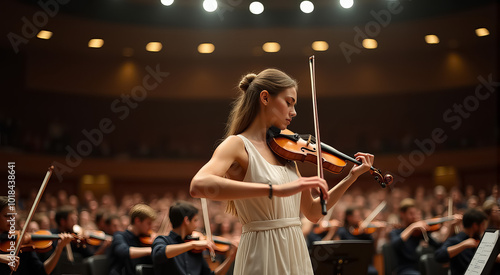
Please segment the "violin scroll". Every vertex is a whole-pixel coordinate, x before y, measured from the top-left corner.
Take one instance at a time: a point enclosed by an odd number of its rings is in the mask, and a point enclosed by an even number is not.
[[[389,185],[392,184],[393,180],[393,176],[390,174],[386,174],[384,177],[379,169],[373,168],[370,172],[374,177],[375,180],[380,184],[382,188],[384,188]]]

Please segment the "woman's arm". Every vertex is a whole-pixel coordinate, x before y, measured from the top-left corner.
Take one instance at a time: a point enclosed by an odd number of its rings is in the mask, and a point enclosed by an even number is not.
[[[210,161],[201,168],[191,181],[190,190],[191,197],[199,198],[204,197],[215,200],[223,200],[238,199],[265,196],[269,196],[269,185],[260,183],[243,182],[226,178],[224,176],[232,165],[236,162],[241,168],[246,170],[248,161],[248,157],[243,142],[239,137],[231,136],[221,143],[214,153]],[[304,190],[316,187],[321,188],[326,194],[327,186],[326,181],[317,177],[310,178],[301,178],[295,181],[281,185],[273,185],[273,195],[283,197],[292,195]]]
[[[374,157],[373,155],[364,153],[355,154],[356,159],[362,162],[362,166],[354,165],[350,172],[345,178],[332,188],[328,191],[328,195],[329,199],[326,203],[326,208],[329,209],[334,206],[339,199],[346,191],[357,179],[360,175],[369,170],[372,165],[373,165]],[[305,217],[306,217],[311,221],[315,223],[319,221],[323,216],[321,213],[321,205],[319,197],[314,199],[313,198],[310,190],[303,190],[301,198],[301,210]]]

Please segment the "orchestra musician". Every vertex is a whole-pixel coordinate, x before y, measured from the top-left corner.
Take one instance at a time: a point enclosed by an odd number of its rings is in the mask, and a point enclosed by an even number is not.
[[[17,257],[11,257],[7,252],[1,252],[5,254],[0,254],[0,274],[10,274],[11,271],[16,271],[12,274],[27,275],[40,275],[51,274],[60,258],[62,250],[65,245],[70,243],[73,238],[73,236],[67,233],[60,233],[57,247],[46,260],[42,262],[35,251],[29,251],[21,252]],[[11,226],[9,220],[12,216],[8,214],[8,198],[5,196],[0,196],[0,239],[2,243],[5,241],[10,242],[9,235],[9,231]]]
[[[396,260],[398,264],[396,271],[397,274],[420,274],[418,266],[419,260],[419,255],[416,249],[420,246],[421,242],[427,238],[427,244],[436,249],[440,247],[440,243],[433,238],[431,234],[427,234],[429,227],[428,223],[424,220],[421,220],[421,211],[416,207],[414,199],[408,198],[404,198],[400,203],[399,211],[402,227],[394,229],[390,232],[390,242],[394,250],[395,250]],[[455,222],[459,219],[454,216],[453,221]],[[451,230],[446,231],[451,233]]]
[[[246,74],[239,83],[240,93],[234,104],[230,115],[225,139],[217,148],[211,158],[192,179],[190,192],[193,197],[220,200],[228,200],[228,212],[237,215],[243,227],[242,234],[235,262],[234,274],[313,274],[312,265],[300,225],[300,212],[311,221],[316,222],[322,217],[322,205],[319,198],[313,198],[311,189],[321,188],[327,209],[331,208],[360,175],[369,170],[373,163],[375,156],[364,153],[358,153],[354,156],[362,165],[355,165],[344,179],[330,189],[326,181],[320,177],[301,177],[295,162],[282,159],[273,153],[267,144],[266,134],[272,125],[282,130],[286,129],[297,114],[295,107],[298,99],[296,81],[282,71],[275,69],[267,69],[257,74]]]
[[[155,240],[152,246],[152,255],[155,275],[170,274],[174,275],[189,274],[195,275],[210,274],[226,274],[235,258],[237,248],[234,245],[228,252],[225,261],[212,272],[200,251],[207,249],[211,251],[216,249],[213,242],[206,240],[195,240],[186,242],[185,238],[193,233],[193,231],[199,227],[200,218],[198,214],[198,208],[187,202],[177,202],[169,209],[169,217],[173,228],[167,236],[158,236]]]
[[[83,259],[94,255],[94,249],[81,243],[75,242],[71,242],[71,245],[67,245],[63,248],[62,256],[54,269],[53,274],[60,274],[67,273],[71,270],[80,269],[84,268]],[[67,234],[76,234],[74,228],[78,227],[78,212],[74,207],[67,205],[66,206],[62,206],[57,209],[55,215],[55,219],[57,227],[50,230],[53,234],[69,233]],[[39,253],[39,257],[43,260],[47,259],[59,245],[57,242],[53,242],[53,246],[51,251]]]
[[[144,204],[137,204],[131,208],[129,213],[130,219],[130,225],[125,231],[117,232],[113,235],[113,240],[107,254],[109,266],[110,275],[135,275],[135,267],[139,264],[152,264],[151,253],[152,249],[151,244],[142,240],[143,238],[154,239],[151,235],[152,225],[157,216],[156,211],[149,206]]]
[[[454,236],[447,239],[439,249],[435,251],[435,261],[443,263],[450,262],[450,267],[451,275],[460,275],[464,274],[475,253],[481,237],[485,232],[487,224],[487,216],[483,211],[476,209],[468,209],[463,215],[462,224],[463,222],[463,231]]]

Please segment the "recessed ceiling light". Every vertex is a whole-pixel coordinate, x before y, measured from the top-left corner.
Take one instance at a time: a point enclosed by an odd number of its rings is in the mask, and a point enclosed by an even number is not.
[[[438,44],[440,42],[439,38],[435,35],[426,35],[425,38],[426,43],[431,44]]]
[[[198,46],[198,52],[206,54],[213,53],[215,49],[215,46],[213,44],[209,43],[203,43]]]
[[[37,35],[38,38],[42,39],[46,39],[46,40],[51,38],[53,33],[49,31],[45,30],[41,30]]]
[[[266,52],[272,53],[277,52],[280,50],[280,44],[276,42],[266,42],[262,47],[262,49]]]
[[[329,46],[327,42],[323,41],[314,41],[312,44],[312,46],[313,50],[318,51],[324,51],[328,50]]]
[[[378,46],[378,42],[374,39],[364,39],[362,42],[363,47],[367,49],[376,49]]]
[[[490,34],[488,29],[486,28],[479,28],[475,30],[475,32],[478,37],[487,36]]]
[[[150,52],[159,52],[162,48],[162,44],[159,42],[149,42],[146,46],[146,50]]]
[[[88,47],[93,48],[100,48],[102,47],[104,42],[103,39],[91,39],[88,43]]]

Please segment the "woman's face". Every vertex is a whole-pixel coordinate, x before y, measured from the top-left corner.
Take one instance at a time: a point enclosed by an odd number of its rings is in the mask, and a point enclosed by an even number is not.
[[[295,105],[297,101],[297,94],[296,89],[292,87],[285,90],[275,96],[269,96],[268,100],[267,105],[265,103],[265,110],[267,115],[270,119],[271,125],[277,127],[282,130],[286,129],[291,122],[293,117],[297,115],[295,108]]]

